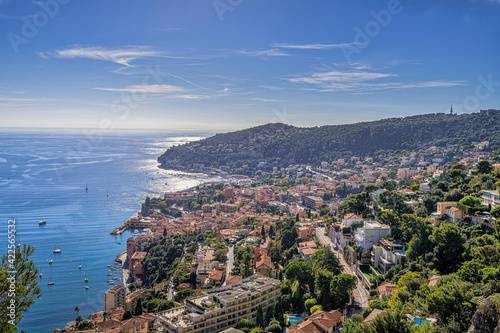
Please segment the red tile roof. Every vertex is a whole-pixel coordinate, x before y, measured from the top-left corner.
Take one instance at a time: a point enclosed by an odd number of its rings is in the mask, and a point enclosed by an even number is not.
[[[440,276],[434,275],[429,278],[429,286],[435,286],[440,278]]]
[[[193,284],[189,283],[183,283],[179,285],[179,290],[182,290],[190,288],[193,289]]]
[[[290,333],[324,333],[337,326],[342,320],[342,315],[339,311],[335,310],[328,312],[320,310],[322,311],[316,311],[313,315],[309,316],[306,320],[299,324],[293,325],[290,326]]]
[[[268,256],[264,254],[261,254],[257,259],[255,266],[256,269],[260,269],[265,268],[272,269],[271,258]]]
[[[387,283],[387,284],[382,285],[377,288],[380,294],[381,293],[390,293],[394,290],[396,289],[396,284],[391,283]]]
[[[378,316],[382,314],[383,314],[384,311],[383,310],[375,309],[365,318],[364,322],[369,323],[370,323]]]
[[[229,276],[226,280],[226,284],[230,284],[238,281],[241,280],[241,276],[233,275]]]
[[[111,319],[109,320],[98,323],[97,322],[97,326],[103,330],[107,330],[121,326],[120,325],[120,321],[113,319]]]
[[[215,271],[210,272],[208,276],[209,279],[213,281],[221,281],[223,276],[223,271],[217,270],[213,270]]]
[[[126,329],[129,328],[134,328],[141,325],[149,323],[148,322],[148,320],[147,320],[141,316],[136,316],[121,323],[121,327]]]

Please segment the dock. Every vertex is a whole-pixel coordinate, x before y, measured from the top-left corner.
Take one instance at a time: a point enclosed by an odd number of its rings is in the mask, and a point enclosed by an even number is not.
[[[110,235],[119,235],[123,233],[127,228],[128,227],[127,222],[125,223],[120,226],[116,228],[111,232],[110,231]]]

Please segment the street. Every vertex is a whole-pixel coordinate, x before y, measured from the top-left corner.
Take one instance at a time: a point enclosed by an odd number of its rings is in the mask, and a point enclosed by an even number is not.
[[[325,246],[329,246],[331,250],[335,253],[339,260],[343,268],[343,273],[352,275],[356,276],[355,272],[354,272],[350,266],[338,252],[334,250],[334,245],[330,238],[324,234],[325,232],[325,227],[317,227],[316,230],[316,234],[321,243]],[[353,292],[354,301],[358,304],[364,309],[368,307],[369,299],[369,293],[364,287],[358,278],[358,283],[356,287]]]
[[[228,247],[227,259],[226,268],[226,278],[223,285],[224,287],[226,284],[227,278],[230,276],[233,269],[234,263],[234,245],[232,245]]]

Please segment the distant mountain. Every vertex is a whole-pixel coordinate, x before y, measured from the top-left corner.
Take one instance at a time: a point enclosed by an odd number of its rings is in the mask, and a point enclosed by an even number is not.
[[[287,166],[291,163],[301,163],[318,164],[322,161],[329,161],[349,154],[366,155],[383,150],[411,150],[419,148],[460,144],[470,144],[474,142],[489,141],[492,149],[500,148],[500,113],[485,115],[477,113],[459,115],[439,113],[387,119],[369,122],[363,122],[354,124],[301,128],[283,124],[269,124],[238,131],[216,135],[202,140],[170,148],[158,159],[164,167],[174,167],[178,165],[188,165],[194,163],[215,167],[222,167],[233,171],[237,169],[245,173],[251,173],[258,166]]]

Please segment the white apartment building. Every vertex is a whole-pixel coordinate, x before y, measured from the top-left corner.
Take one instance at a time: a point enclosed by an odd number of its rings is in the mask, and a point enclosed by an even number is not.
[[[361,247],[365,250],[369,250],[383,238],[390,230],[390,226],[374,221],[365,221],[363,227],[356,229],[354,234],[354,238],[356,245]]]
[[[162,332],[167,333],[214,333],[219,332],[235,325],[241,319],[245,318],[253,322],[256,320],[257,306],[262,305],[264,315],[269,307],[274,307],[281,294],[280,281],[269,277],[258,275],[253,275],[227,286],[206,290],[204,291],[202,296],[195,297],[187,299],[184,306],[179,307],[164,311],[157,314],[158,323],[162,325]]]

